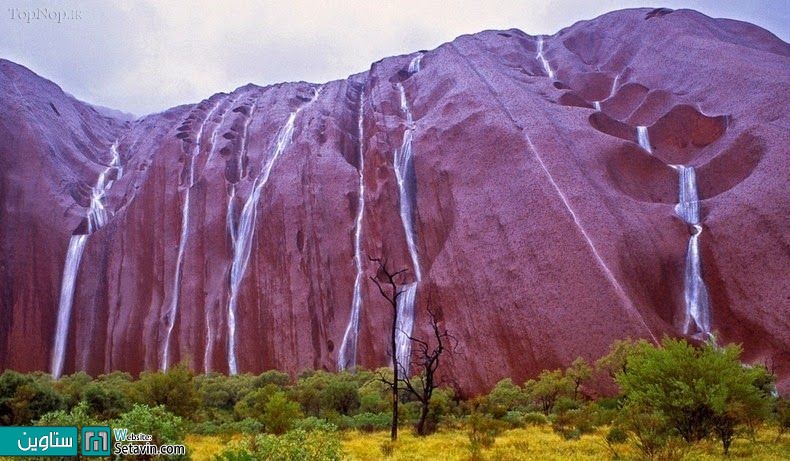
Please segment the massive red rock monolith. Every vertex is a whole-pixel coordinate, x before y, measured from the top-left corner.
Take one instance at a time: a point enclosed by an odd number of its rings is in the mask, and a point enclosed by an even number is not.
[[[264,87],[252,85],[131,121],[106,116],[21,66],[2,59],[0,70],[0,368],[51,371],[54,355],[62,359],[65,372],[160,369],[183,360],[195,370],[229,372],[232,356],[239,371],[337,369],[342,343],[354,340],[356,365],[375,368],[389,362],[387,330],[392,314],[368,277],[377,275],[370,258],[385,258],[392,270],[405,269],[403,284],[416,281],[411,237],[422,275],[416,286],[414,336],[428,335],[426,307],[434,306],[443,325],[461,341],[447,365],[463,392],[482,392],[504,376],[523,381],[544,369],[567,365],[578,356],[595,360],[617,339],[683,336],[686,311],[683,276],[690,228],[674,211],[679,187],[675,164],[695,167],[701,209],[700,270],[710,296],[710,328],[719,343],[742,342],[747,361],[770,363],[786,392],[790,375],[790,239],[790,171],[787,167],[790,90],[790,45],[750,23],[710,18],[693,11],[636,9],[614,12],[541,38],[517,30],[489,31],[460,37],[433,50],[382,59],[365,72],[327,84],[287,83]],[[70,315],[63,316],[62,285],[70,237],[88,234],[75,277]],[[86,220],[101,171],[113,181],[100,201],[108,213],[108,223],[95,231]],[[357,329],[350,327],[358,265],[362,271]],[[411,135],[412,158],[397,174],[393,164]],[[646,126],[650,152],[637,144],[637,126]],[[232,289],[233,255],[240,257],[241,281]],[[64,350],[54,350],[57,326],[66,337]],[[116,143],[122,169],[113,167],[112,145]]]

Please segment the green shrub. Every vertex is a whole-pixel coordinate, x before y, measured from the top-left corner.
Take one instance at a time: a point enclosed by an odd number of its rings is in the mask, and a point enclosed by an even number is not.
[[[628,438],[628,435],[626,431],[620,427],[616,426],[612,426],[607,433],[606,437],[606,441],[611,444],[621,444],[627,442]]]
[[[470,444],[473,448],[477,447],[482,448],[489,448],[494,444],[496,437],[506,428],[504,423],[487,415],[475,412],[470,415],[467,419],[468,429],[468,433]]]
[[[87,405],[89,412],[97,418],[101,420],[106,420],[116,418],[124,412],[129,410],[131,406],[131,402],[128,397],[121,388],[106,383],[98,382],[92,382],[85,387],[82,396],[83,400]]]
[[[543,413],[537,412],[527,412],[522,415],[523,424],[528,425],[544,425],[549,423],[548,419]]]
[[[522,388],[514,383],[509,377],[498,382],[488,395],[485,398],[485,408],[487,413],[497,418],[502,418],[510,411],[521,411],[525,410],[528,404],[527,396]]]
[[[525,426],[524,418],[524,414],[520,411],[509,411],[500,419],[509,425],[513,428],[519,428]]]
[[[279,436],[263,434],[244,441],[232,444],[217,456],[215,460],[226,461],[271,460],[316,461],[327,460],[331,461],[343,459],[340,439],[334,431],[314,431],[308,432],[300,429],[296,429]]]
[[[617,373],[616,378],[624,393],[626,407],[633,411],[625,411],[625,416],[632,416],[640,412],[656,416],[667,426],[662,432],[667,433],[674,431],[687,442],[694,442],[713,434],[721,440],[724,452],[728,452],[736,427],[754,419],[763,419],[767,416],[770,403],[770,377],[763,367],[744,367],[739,360],[741,351],[737,346],[717,347],[709,344],[696,348],[682,340],[665,339],[660,348],[643,346],[627,357],[627,372]],[[631,429],[640,424],[638,420],[631,422]]]
[[[200,404],[200,397],[193,381],[193,375],[184,364],[180,364],[164,372],[142,372],[138,381],[134,382],[131,392],[136,401],[151,407],[162,405],[170,412],[181,417],[191,418]]]
[[[556,413],[562,413],[571,410],[576,410],[581,408],[581,403],[569,397],[561,397],[557,399],[557,400],[552,411]]]
[[[351,428],[366,432],[371,432],[388,429],[391,425],[391,413],[362,413],[351,417],[350,416],[351,424]]]
[[[70,375],[63,376],[57,381],[54,384],[55,389],[62,395],[65,405],[69,409],[77,405],[80,401],[84,400],[83,396],[87,386],[92,382],[92,378],[86,373],[81,371]]]
[[[282,434],[290,430],[295,422],[303,417],[299,404],[288,399],[285,393],[281,391],[277,391],[271,397],[265,405],[264,412],[261,420],[267,432],[278,435]]]
[[[100,421],[89,415],[88,406],[85,402],[80,402],[69,411],[59,410],[45,414],[38,420],[37,425],[44,426],[76,426],[80,431],[83,426],[97,425]]]
[[[0,377],[0,425],[29,425],[47,413],[65,409],[66,403],[63,397],[54,387],[49,375],[38,373],[24,375],[13,371],[4,371]]]
[[[294,425],[294,429],[300,429],[308,432],[315,431],[323,431],[330,432],[335,431],[339,428],[337,426],[323,419],[311,416],[307,417],[297,421]]]
[[[572,395],[573,389],[573,383],[568,377],[564,376],[561,370],[545,370],[541,372],[536,380],[530,380],[524,385],[528,398],[542,410],[547,415],[552,412],[556,403],[559,398]]]
[[[268,370],[256,377],[253,381],[253,386],[257,388],[272,384],[276,386],[280,389],[283,389],[290,384],[290,377],[285,373],[275,370]]]
[[[202,417],[206,419],[226,419],[233,416],[234,407],[255,389],[263,386],[256,386],[257,378],[247,374],[230,376],[215,373],[195,377],[195,383],[201,403]]]
[[[776,401],[774,408],[774,416],[778,429],[778,437],[780,437],[790,429],[790,401],[783,397],[779,397]]]
[[[222,435],[245,434],[255,434],[264,431],[264,424],[254,418],[246,418],[239,421],[226,421],[222,422],[206,421],[194,424],[190,431],[196,434],[209,435]]]
[[[266,410],[266,406],[273,395],[279,392],[283,392],[274,384],[267,384],[248,393],[239,401],[235,404],[234,413],[241,418],[251,418],[261,420]]]
[[[167,444],[182,444],[186,433],[186,426],[182,418],[170,412],[162,405],[151,407],[144,405],[134,404],[131,410],[121,415],[116,420],[110,421],[110,426],[114,428],[126,428],[131,433],[142,433],[151,435],[153,439],[151,443],[156,445]]]

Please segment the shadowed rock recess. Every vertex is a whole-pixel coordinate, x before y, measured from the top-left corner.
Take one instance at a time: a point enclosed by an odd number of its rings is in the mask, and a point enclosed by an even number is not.
[[[544,369],[568,365],[577,356],[596,360],[615,339],[674,336],[744,343],[746,361],[768,363],[777,372],[782,390],[790,390],[790,159],[787,142],[790,125],[790,45],[752,24],[708,17],[693,11],[635,9],[610,13],[539,38],[515,29],[464,35],[435,49],[378,60],[368,71],[325,84],[286,83],[263,87],[252,85],[131,121],[101,114],[25,68],[2,59],[0,69],[0,368],[58,373],[159,370],[183,361],[197,371],[239,372],[376,367],[388,364],[389,310],[368,278],[376,273],[368,257],[386,257],[391,267],[408,269],[403,281],[408,290],[401,325],[427,337],[426,306],[435,306],[441,321],[461,341],[457,353],[445,362],[463,392],[481,392],[505,376],[521,381]]]

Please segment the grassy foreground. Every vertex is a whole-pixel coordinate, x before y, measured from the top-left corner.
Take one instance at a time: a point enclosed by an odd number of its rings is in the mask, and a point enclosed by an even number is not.
[[[482,450],[482,459],[502,461],[531,460],[598,460],[613,459],[612,453],[603,442],[606,431],[603,427],[592,434],[583,435],[579,440],[566,440],[545,425],[509,430],[502,433],[491,448]],[[385,459],[396,461],[430,460],[453,461],[472,460],[467,433],[459,429],[441,431],[428,437],[418,437],[407,431],[403,431],[390,457],[385,457],[381,449],[389,439],[388,432],[363,433],[355,431],[342,431],[342,445],[345,459],[356,461],[371,461]],[[688,448],[682,459],[691,461],[744,459],[777,461],[790,459],[790,438],[784,436],[780,441],[776,441],[776,430],[764,429],[758,432],[755,443],[742,437],[734,441],[728,458],[722,454],[719,444],[714,441],[703,441]],[[190,458],[197,461],[208,461],[225,447],[228,442],[241,436],[230,437],[191,435],[186,437]],[[614,447],[621,459],[642,459],[630,444],[622,444]]]

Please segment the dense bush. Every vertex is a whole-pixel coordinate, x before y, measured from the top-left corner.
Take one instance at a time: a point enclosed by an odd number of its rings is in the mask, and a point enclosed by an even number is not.
[[[135,401],[152,407],[162,405],[170,412],[181,417],[187,418],[192,417],[200,404],[200,399],[194,382],[192,373],[181,363],[165,372],[143,372],[133,386],[131,392]]]
[[[628,443],[646,459],[675,459],[700,439],[717,439],[726,453],[736,435],[756,440],[760,426],[771,423],[780,438],[790,426],[790,404],[776,395],[772,377],[763,366],[742,366],[739,347],[694,346],[683,341],[667,340],[658,348],[645,342],[615,341],[610,354],[597,361],[594,370],[585,360],[576,360],[565,370],[547,370],[523,384],[504,378],[487,394],[461,400],[450,388],[435,388],[424,424],[428,433],[439,427],[467,431],[472,458],[495,456],[494,440],[501,431],[532,425],[549,425],[561,436],[572,439],[597,430],[601,445],[608,447],[613,457],[618,456],[619,444]],[[294,380],[278,371],[230,376],[214,373],[195,376],[184,366],[177,366],[166,372],[144,372],[136,380],[126,373],[116,372],[94,378],[79,372],[54,381],[45,373],[20,374],[9,370],[0,375],[0,425],[70,425],[105,424],[158,436],[158,443],[180,442],[186,433],[216,434],[227,440],[238,434],[258,435],[263,432],[274,435],[250,438],[223,453],[222,459],[261,459],[262,454],[283,453],[302,440],[306,445],[295,452],[305,460],[327,447],[329,457],[334,456],[338,429],[364,432],[387,431],[391,422],[391,393],[380,377],[392,378],[391,370],[345,372],[307,371]],[[421,403],[405,391],[400,396],[400,426],[413,425],[420,415]],[[615,395],[594,400],[588,380],[606,381]]]
[[[281,391],[277,391],[266,402],[261,420],[267,432],[274,434],[282,434],[290,430],[296,421],[303,417],[299,404],[288,399],[285,393]]]
[[[175,444],[182,443],[185,436],[187,427],[184,420],[180,417],[170,412],[163,405],[152,407],[139,404],[134,404],[131,410],[121,415],[117,419],[110,421],[110,426],[116,428],[125,428],[132,433],[142,433],[151,435],[153,439],[150,443],[157,444]]]
[[[342,452],[339,436],[333,431],[321,430],[307,431],[300,429],[295,429],[279,437],[264,434],[233,444],[218,455],[216,459],[222,461],[281,460],[304,461],[333,461],[342,459]]]
[[[365,432],[372,432],[380,430],[385,430],[389,428],[391,423],[391,413],[361,413],[353,416],[344,416],[337,419],[337,426],[341,429],[353,429]]]
[[[53,387],[52,381],[49,375],[37,373],[29,374],[22,374],[11,371],[5,371],[0,377],[0,425],[29,425],[45,414],[54,411],[66,409],[66,402],[64,396]]]
[[[687,442],[694,442],[715,434],[721,441],[725,453],[727,453],[737,427],[752,418],[763,420],[768,416],[770,409],[771,378],[762,366],[746,367],[740,363],[740,348],[736,346],[719,347],[709,344],[696,348],[684,341],[665,339],[660,347],[640,347],[626,358],[627,371],[617,373],[616,377],[625,397],[626,413],[632,430],[639,430],[644,418],[650,419],[648,426],[656,426],[654,431],[666,437],[676,433]]]

